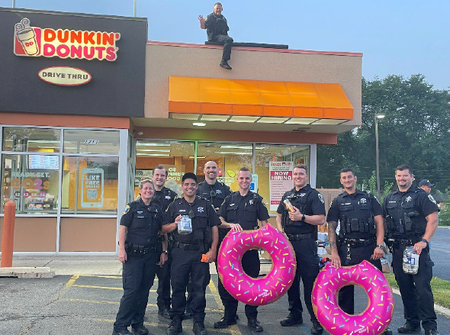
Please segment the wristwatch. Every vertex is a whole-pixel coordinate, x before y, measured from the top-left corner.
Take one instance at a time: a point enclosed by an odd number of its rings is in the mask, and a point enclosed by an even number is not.
[[[429,244],[428,240],[427,240],[424,238],[422,238],[421,242],[423,242],[427,243],[427,246]]]
[[[385,248],[384,245],[380,244],[376,246],[377,248],[384,249]]]
[[[305,221],[305,214],[302,214],[302,216],[301,221]]]

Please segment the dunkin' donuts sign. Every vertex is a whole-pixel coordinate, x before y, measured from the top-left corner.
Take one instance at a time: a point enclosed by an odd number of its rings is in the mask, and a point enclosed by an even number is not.
[[[121,37],[120,33],[111,32],[89,31],[45,28],[35,27],[30,27],[30,19],[24,18],[19,22],[15,24],[14,43],[14,53],[16,56],[39,57],[58,57],[64,59],[68,58],[75,59],[100,60],[115,61],[117,58],[118,47],[116,47],[116,43]]]

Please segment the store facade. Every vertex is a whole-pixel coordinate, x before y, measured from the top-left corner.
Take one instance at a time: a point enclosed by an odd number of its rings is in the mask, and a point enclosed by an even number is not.
[[[14,252],[80,253],[115,253],[119,220],[124,205],[134,197],[139,179],[151,176],[155,166],[164,165],[168,172],[167,186],[179,192],[183,172],[196,172],[202,180],[204,163],[212,159],[219,164],[219,178],[236,191],[235,175],[241,166],[250,168],[254,177],[253,188],[261,194],[273,216],[282,190],[291,185],[290,176],[293,164],[306,164],[310,170],[310,182],[314,187],[317,171],[317,145],[334,145],[338,134],[361,124],[361,54],[238,47],[233,50],[233,71],[226,71],[219,67],[221,47],[201,45],[148,42],[146,19],[109,17],[75,14],[0,9],[2,31],[10,31],[12,36],[0,37],[1,72],[7,74],[0,86],[1,199],[0,224],[1,229],[4,202],[14,199],[17,207]]]

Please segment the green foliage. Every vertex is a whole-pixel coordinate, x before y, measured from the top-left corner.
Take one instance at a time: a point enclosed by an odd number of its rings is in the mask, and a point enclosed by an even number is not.
[[[377,193],[376,172],[372,170],[372,174],[371,177],[367,180],[363,180],[361,189],[368,191],[378,197]],[[381,190],[380,198],[378,199],[380,203],[383,203],[384,198],[391,192],[394,186],[394,183],[392,182],[385,181],[385,183]]]
[[[386,183],[390,184],[394,182],[395,167],[401,164],[407,164],[411,166],[417,180],[428,179],[436,184],[436,189],[445,189],[450,186],[449,164],[450,160],[450,138],[449,134],[450,124],[450,92],[446,90],[435,90],[426,82],[423,75],[414,75],[407,79],[393,74],[381,80],[377,79],[370,81],[363,79],[362,84],[362,125],[358,128],[338,135],[338,144],[334,146],[318,146],[318,170],[317,187],[336,188],[340,186],[339,179],[339,172],[342,167],[352,167],[360,180],[371,180],[375,167],[375,150],[374,115],[380,112],[386,113],[386,118],[379,121],[380,174],[381,184],[388,188]]]
[[[441,207],[442,209],[439,213],[439,225],[442,226],[450,226],[450,203],[446,203]]]

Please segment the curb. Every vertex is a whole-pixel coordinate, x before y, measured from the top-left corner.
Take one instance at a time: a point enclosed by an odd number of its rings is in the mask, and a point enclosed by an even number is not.
[[[55,272],[48,267],[4,267],[0,269],[0,277],[7,277],[28,278],[32,278],[36,279],[43,278],[52,278],[55,276]]]

